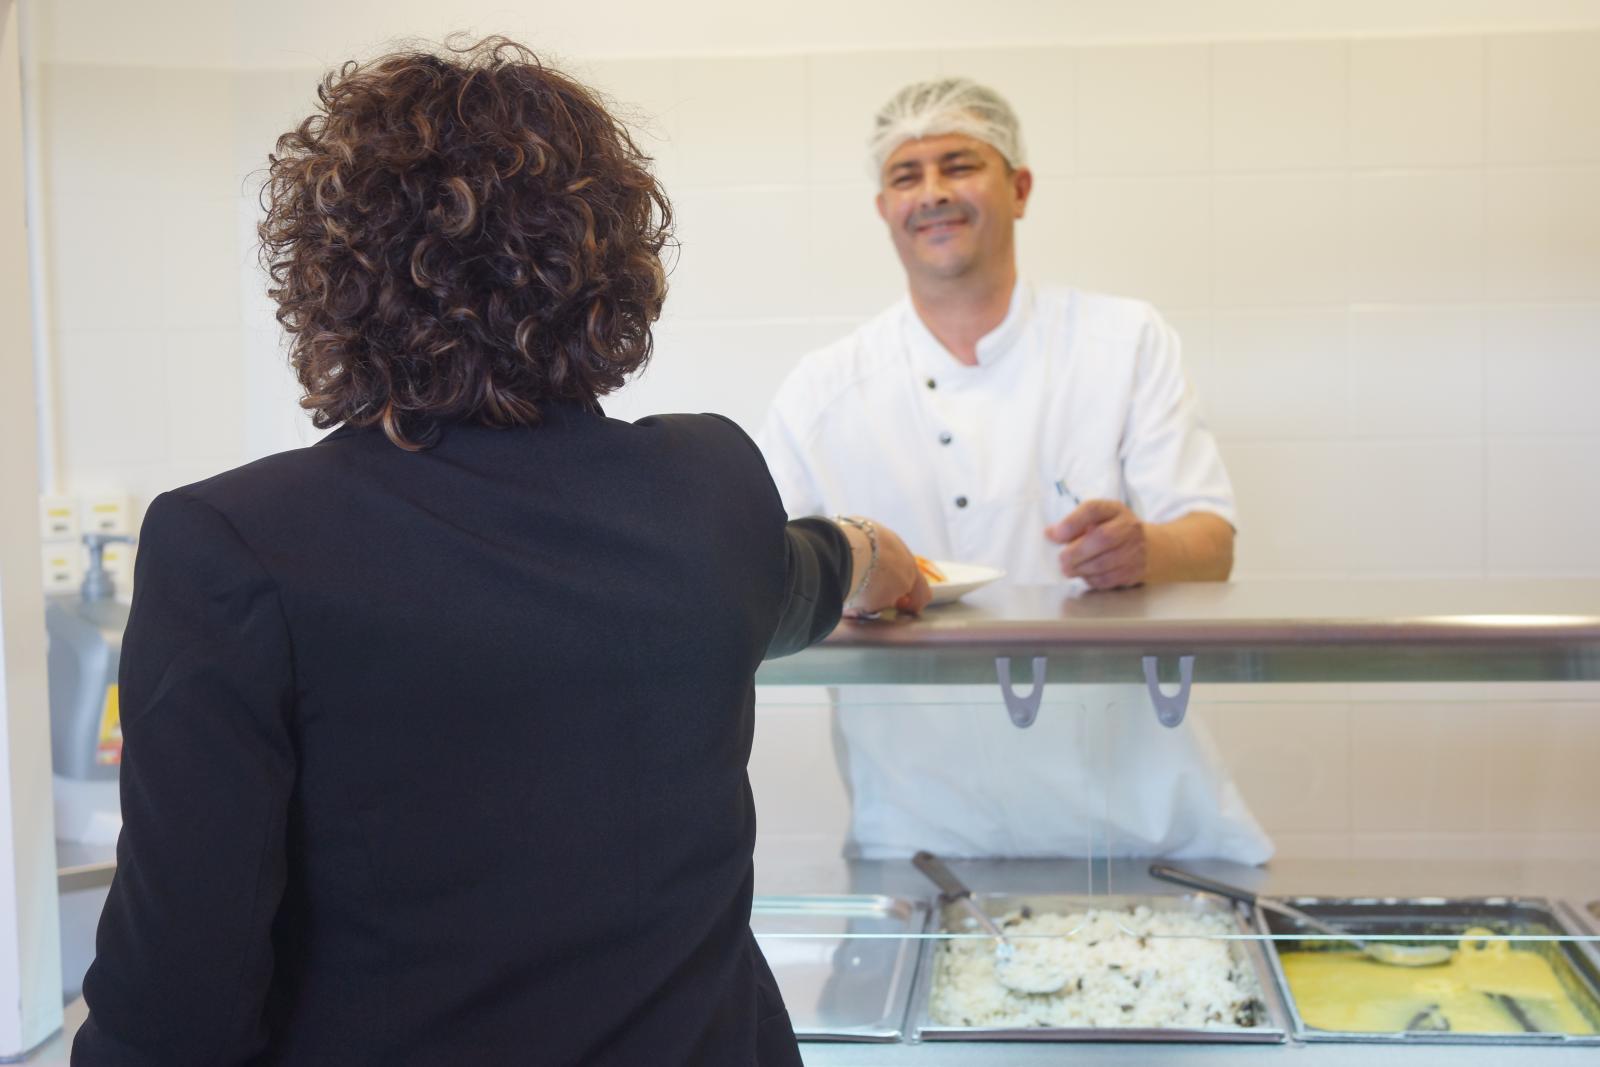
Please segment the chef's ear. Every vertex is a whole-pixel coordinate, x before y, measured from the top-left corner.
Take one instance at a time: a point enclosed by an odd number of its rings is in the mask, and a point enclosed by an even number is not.
[[[1012,184],[1016,204],[1014,217],[1020,219],[1024,217],[1028,198],[1033,186],[1033,176],[1029,168],[1023,167],[1015,170],[1009,177]]]
[[[885,194],[881,191],[875,195],[875,205],[880,218],[888,223],[888,217],[885,204]]]

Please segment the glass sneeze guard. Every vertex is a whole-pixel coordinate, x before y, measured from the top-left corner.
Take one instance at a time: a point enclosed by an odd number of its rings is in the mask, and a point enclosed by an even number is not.
[[[789,748],[818,784],[853,777],[854,802],[899,807],[941,847],[1010,944],[1003,947],[893,850],[844,839],[850,796],[835,797],[806,862],[794,860],[795,822],[784,820],[758,844],[758,890],[780,883],[788,900],[869,895],[876,915],[845,915],[824,931],[780,929],[760,896],[752,926],[768,959],[788,960],[809,936],[833,946],[810,991],[791,998],[783,964],[773,964],[797,1025],[843,979],[885,972],[884,1004],[905,995],[902,1023],[878,1026],[874,1040],[1378,1041],[1395,1043],[1600,1044],[1600,937],[1584,904],[1600,892],[1600,652],[1599,582],[1515,591],[1497,583],[1429,583],[1333,590],[1300,583],[1157,589],[1051,606],[1047,591],[998,590],[943,619],[854,625],[827,645],[763,669],[754,780],[763,820],[775,791],[762,778],[760,737],[770,721],[812,718],[823,743]],[[1257,895],[1251,904],[1151,877],[1152,857]],[[1019,993],[1003,983],[1003,954],[1064,981],[1053,993]],[[1034,723],[1019,729],[999,681],[1004,650],[1013,698],[1033,695],[1033,661],[1047,660]],[[1192,684],[1176,726],[1161,725],[1156,698],[1179,696],[1181,662],[1192,655]],[[804,862],[837,873],[807,882]],[[1227,609],[1218,620],[1197,617],[1206,603]],[[1294,595],[1308,607],[1298,618],[1283,609]],[[813,1038],[854,1039],[818,1025]]]

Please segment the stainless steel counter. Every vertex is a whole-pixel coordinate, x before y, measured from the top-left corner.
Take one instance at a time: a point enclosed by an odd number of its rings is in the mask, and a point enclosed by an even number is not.
[[[58,873],[58,891],[65,893],[109,886],[116,869],[116,845],[87,845],[59,840],[56,843]]]
[[[984,1043],[857,1046],[811,1044],[802,1046],[802,1060],[809,1067],[1052,1067],[1068,1063],[1074,1067],[1178,1067],[1253,1064],[1278,1067],[1468,1067],[1560,1067],[1600,1062],[1600,1053],[1594,1048],[1562,1048],[1431,1046],[1393,1048],[1359,1044],[1339,1045],[1275,1045],[1271,1046],[1215,1045],[1008,1044]]]
[[[1592,1048],[1558,1048],[1439,1046],[1376,1049],[1369,1045],[1288,1045],[1258,1046],[1046,1044],[963,1043],[959,1044],[807,1044],[800,1046],[806,1067],[1054,1067],[1061,1064],[1085,1067],[1231,1067],[1238,1064],[1257,1064],[1263,1067],[1372,1067],[1376,1064],[1404,1067],[1559,1067],[1600,1062],[1600,1051]],[[24,1061],[32,1067],[68,1067],[71,1038],[87,1014],[81,999],[68,1006],[65,1030]],[[477,1067],[464,1060],[463,1067]]]
[[[948,1044],[802,1044],[803,1060],[810,1067],[1045,1067],[1053,1064],[1180,1067],[1250,1063],[1305,1067],[1371,1067],[1375,1062],[1411,1067],[1531,1067],[1600,1063],[1600,1050],[1589,1048],[1434,1046],[1386,1047],[1358,1044],[1244,1046],[1073,1044],[1017,1044],[964,1042]],[[1216,862],[1188,863],[1195,870],[1267,892],[1289,895],[1529,894],[1584,901],[1600,897],[1600,856],[1585,860],[1525,862],[1487,860],[1470,862],[1276,861],[1270,870]],[[830,855],[798,856],[757,856],[757,893],[881,893],[931,897],[931,888],[908,862],[846,861]],[[976,891],[1050,892],[1075,891],[1092,883],[1084,861],[952,861],[953,868]],[[1093,886],[1131,892],[1167,891],[1144,873],[1144,862],[1099,864]],[[36,1067],[67,1067],[71,1038],[86,1014],[81,999],[68,1006],[65,1030],[24,1061]]]
[[[1142,657],[1193,655],[1195,682],[1569,681],[1600,679],[1600,581],[1455,580],[1449,581],[1273,581],[1177,584],[1103,593],[1070,594],[1059,586],[992,586],[918,617],[843,623],[822,645],[763,666],[757,681],[767,685],[994,682],[997,656],[1011,656],[1019,678],[1034,655],[1047,658],[1049,681],[1136,682],[1143,680]]]
[[[1031,657],[1044,657],[1050,682],[1142,682],[1144,657],[1157,656],[1169,668],[1178,656],[1193,656],[1196,682],[1600,681],[1600,581],[1280,582],[1177,585],[1069,597],[1058,587],[992,587],[920,618],[843,624],[824,644],[763,667],[757,681],[766,685],[994,683],[997,657],[1012,657],[1014,670],[1024,672]],[[1217,1065],[1262,1060],[1311,1067],[1369,1067],[1375,1061],[1413,1066],[1600,1064],[1600,1051],[1590,1048],[1431,1046],[1311,1045],[1247,1046],[963,1043],[946,1044],[806,1044],[802,1056],[811,1067],[875,1067],[879,1065],[1030,1067],[1055,1063]],[[1451,862],[1277,861],[1270,871],[1197,863],[1194,869],[1269,892],[1290,895],[1534,895],[1580,902],[1600,898],[1600,858],[1545,862]],[[909,863],[847,863],[834,856],[757,855],[757,891],[764,894],[845,893],[932,896]],[[1076,892],[1090,883],[1087,865],[1070,861],[982,861],[954,865],[975,891]],[[71,1037],[85,1016],[81,1000],[68,1007],[66,1030],[31,1056],[27,1063],[66,1067]],[[1097,885],[1126,893],[1150,890],[1142,863],[1102,867]],[[105,857],[63,856],[64,881],[88,883],[111,869]]]

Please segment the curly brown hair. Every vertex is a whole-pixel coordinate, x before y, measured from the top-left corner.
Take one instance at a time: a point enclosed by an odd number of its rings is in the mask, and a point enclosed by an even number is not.
[[[667,285],[660,255],[671,240],[671,205],[632,138],[589,89],[545,65],[528,49],[500,36],[474,43],[395,53],[327,73],[318,86],[319,109],[276,142],[262,190],[261,254],[307,407],[317,427],[380,424],[393,443],[414,451],[435,441],[442,422],[464,421],[496,426],[537,424],[544,401],[575,401],[591,407],[647,362]]]

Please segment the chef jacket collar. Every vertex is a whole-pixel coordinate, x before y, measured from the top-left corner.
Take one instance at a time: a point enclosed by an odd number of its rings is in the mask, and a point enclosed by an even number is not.
[[[1033,310],[1034,299],[1031,286],[1020,278],[1015,285],[1006,316],[996,328],[979,339],[976,347],[977,365],[971,366],[960,363],[931,332],[916,311],[908,296],[905,300],[908,345],[920,369],[931,375],[955,381],[972,379],[1016,348]]]

